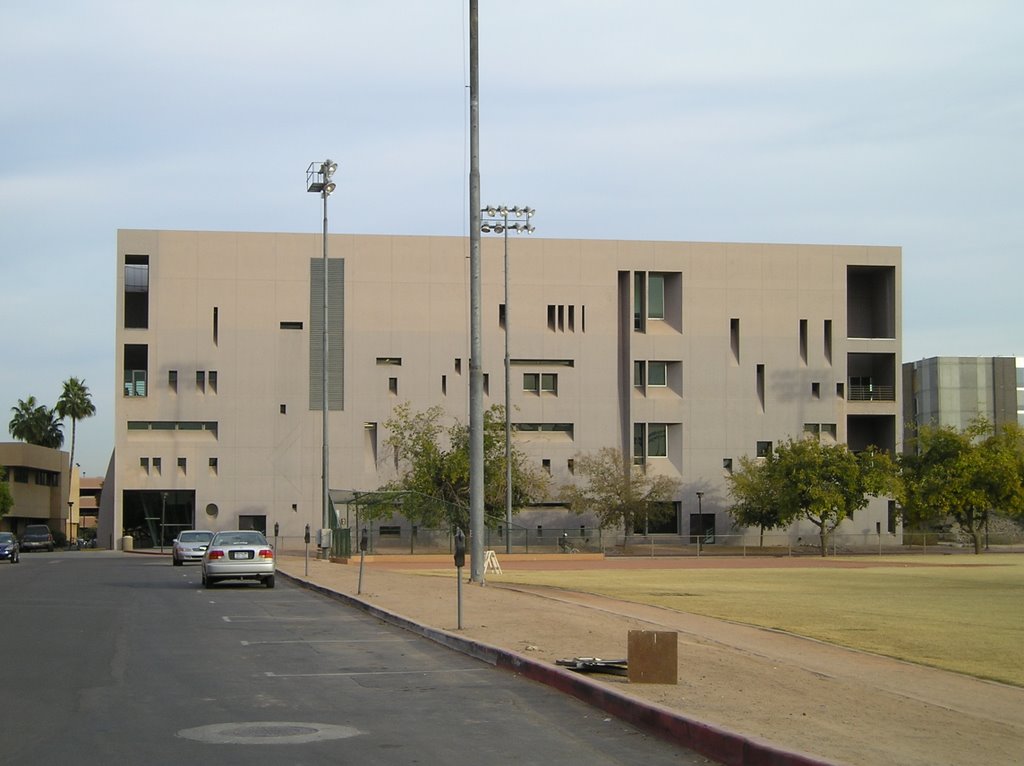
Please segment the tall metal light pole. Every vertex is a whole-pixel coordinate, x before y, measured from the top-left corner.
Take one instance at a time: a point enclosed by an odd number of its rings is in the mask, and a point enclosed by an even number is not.
[[[331,179],[339,166],[333,161],[329,159],[319,163],[313,161],[308,167],[306,173],[308,192],[321,194],[323,202],[323,297],[322,359],[321,379],[322,387],[322,521],[321,528],[331,528],[330,519],[329,480],[329,442],[328,419],[329,404],[328,389],[329,320],[328,279],[328,226],[327,199],[337,186]]]
[[[484,552],[484,482],[483,395],[482,372],[480,236],[479,226],[480,212],[479,127],[479,79],[478,0],[469,0],[470,106],[470,288],[470,494],[471,581],[484,584],[483,556]]]
[[[699,528],[697,542],[698,546],[697,551],[697,556],[699,557],[702,549],[703,529],[702,506],[702,498],[705,492],[701,491],[697,491],[696,494],[698,501],[698,506]]]
[[[511,535],[513,500],[512,493],[511,427],[511,381],[509,343],[510,325],[509,273],[508,231],[531,234],[536,229],[529,223],[536,211],[528,206],[510,208],[504,205],[481,208],[481,231],[485,233],[493,232],[504,236],[504,327],[505,419],[506,507],[506,553],[511,553]],[[517,221],[509,225],[510,212],[518,219],[525,218],[525,222]]]

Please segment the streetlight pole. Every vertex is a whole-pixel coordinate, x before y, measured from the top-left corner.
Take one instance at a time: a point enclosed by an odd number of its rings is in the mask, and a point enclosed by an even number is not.
[[[696,494],[698,501],[698,508],[699,528],[697,542],[697,555],[699,558],[702,549],[703,533],[702,500],[704,493],[703,491],[697,491]]]
[[[321,528],[331,528],[330,520],[329,479],[329,442],[328,419],[329,404],[328,389],[328,358],[329,352],[328,229],[327,199],[337,186],[331,179],[338,166],[334,161],[328,159],[320,163],[312,162],[308,167],[306,173],[308,192],[321,194],[323,202],[323,292],[322,296],[323,308],[321,384],[322,388],[322,519]]]
[[[510,333],[509,264],[508,233],[510,229],[518,233],[532,234],[535,228],[529,223],[536,211],[528,206],[510,208],[504,205],[481,208],[482,219],[480,228],[481,232],[503,234],[504,256],[504,368],[505,403],[504,409],[506,488],[506,553],[511,554],[511,535],[513,500],[511,445],[511,384],[509,338]],[[525,222],[516,222],[509,224],[510,212],[517,218],[525,218]]]

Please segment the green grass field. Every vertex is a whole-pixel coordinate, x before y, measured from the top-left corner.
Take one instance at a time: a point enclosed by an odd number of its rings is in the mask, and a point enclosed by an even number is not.
[[[861,569],[684,569],[613,571],[520,571],[488,576],[496,582],[548,585],[600,594],[763,627],[773,628],[845,646],[1024,687],[1024,557],[1013,555],[994,556],[947,556],[891,557],[884,566]]]

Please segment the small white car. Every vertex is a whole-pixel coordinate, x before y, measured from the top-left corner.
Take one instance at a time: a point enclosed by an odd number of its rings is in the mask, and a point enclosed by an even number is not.
[[[172,565],[181,566],[187,561],[200,561],[214,535],[213,531],[203,530],[190,530],[180,532],[172,544]]]
[[[208,588],[221,580],[257,580],[268,588],[273,588],[275,584],[275,556],[273,548],[261,532],[252,530],[217,531],[210,542],[202,558],[202,584]]]

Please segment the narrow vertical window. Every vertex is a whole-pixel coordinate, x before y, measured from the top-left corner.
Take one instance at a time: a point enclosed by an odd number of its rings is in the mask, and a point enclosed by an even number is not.
[[[196,373],[196,390],[202,393],[205,393],[206,385],[206,376],[205,371],[199,370]]]
[[[645,330],[646,306],[646,272],[635,272],[634,277],[634,330],[641,331]]]
[[[217,393],[217,389],[218,377],[217,371],[210,371],[208,374],[208,379],[210,388],[213,393]]]
[[[571,333],[575,331],[575,305],[568,305],[568,328]]]
[[[213,307],[212,327],[213,341],[214,345],[218,345],[219,331],[219,311],[217,306]]]
[[[802,318],[799,322],[799,353],[801,362],[806,366],[808,362],[808,321]]]
[[[756,367],[756,393],[762,412],[765,411],[765,364],[758,364]]]
[[[484,396],[489,395],[489,373],[484,373],[482,377],[483,387],[483,392]]]
[[[441,389],[442,395],[447,395],[447,376],[442,374],[441,379]]]
[[[550,475],[551,473],[551,463],[550,459],[544,458],[542,461],[542,470],[546,473]]]
[[[217,457],[210,457],[208,462],[209,470],[210,475],[217,475],[219,467],[219,462]]]
[[[665,319],[665,275],[660,273],[651,273],[648,280],[648,289],[647,300],[648,308],[647,315],[649,319]]]
[[[824,353],[825,359],[828,364],[832,364],[832,320],[824,319],[823,337]]]
[[[498,305],[498,318],[499,326],[502,330],[506,328],[506,307],[504,303]]]
[[[372,470],[376,466],[378,458],[378,427],[376,422],[364,422],[364,463],[367,469]]]
[[[740,362],[740,322],[739,318],[730,318],[730,339],[731,349],[734,360],[737,364]]]
[[[820,382],[811,382],[811,394],[812,398],[816,399],[820,399]]]
[[[177,370],[168,370],[168,387],[172,393],[177,393]]]
[[[177,465],[179,474],[183,476],[187,474],[187,458],[183,457],[179,457],[177,460]]]
[[[389,377],[388,382],[388,387],[390,394],[394,395],[398,394],[398,377]]]
[[[559,332],[564,332],[565,328],[565,305],[557,305],[557,327]]]
[[[633,444],[633,460],[634,464],[641,465],[645,464],[646,436],[646,428],[644,423],[634,423]]]
[[[633,368],[633,385],[642,389],[645,385],[645,368],[646,366],[644,361],[640,360],[641,361],[634,361]]]
[[[556,306],[552,304],[547,305],[547,322],[549,330],[555,331],[556,327]]]

